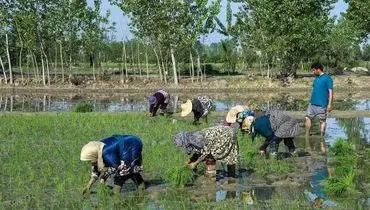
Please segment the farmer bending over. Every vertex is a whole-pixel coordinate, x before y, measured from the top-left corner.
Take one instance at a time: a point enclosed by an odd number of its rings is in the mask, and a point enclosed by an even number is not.
[[[191,168],[196,168],[199,163],[204,161],[207,167],[206,172],[207,176],[215,180],[216,176],[216,160],[227,164],[228,172],[228,177],[235,177],[235,165],[237,161],[238,149],[236,137],[232,128],[225,126],[215,126],[208,128],[195,132],[190,132],[182,131],[175,135],[174,139],[174,143],[176,147],[183,148],[185,153],[189,155],[192,154],[191,159],[184,164],[188,165]]]
[[[115,193],[120,193],[122,186],[126,180],[131,179],[137,185],[139,189],[144,189],[144,181],[140,173],[142,170],[141,161],[142,163],[142,142],[138,137],[131,135],[115,135],[105,138],[100,141],[91,141],[82,147],[80,159],[83,161],[91,161],[92,167],[91,179],[83,191],[83,194],[90,190],[93,184],[100,179],[101,183],[104,183],[110,175],[114,175],[113,179],[114,183],[113,189]]]
[[[170,98],[170,96],[167,92],[162,89],[159,90],[151,96],[150,96],[148,100],[149,102],[149,116],[151,117],[155,116],[158,110],[159,109],[160,109],[160,113],[163,114],[167,112],[167,106],[169,102]]]
[[[281,111],[273,110],[268,112],[262,111],[256,111],[254,115],[246,118],[244,122],[245,126],[247,132],[252,134],[252,140],[258,134],[265,137],[265,141],[260,147],[260,154],[265,156],[267,147],[270,145],[270,154],[276,157],[278,150],[279,144],[283,139],[285,144],[288,148],[289,152],[292,156],[296,154],[295,146],[293,141],[295,136],[299,135],[301,133],[301,129],[299,125],[297,120],[291,116]]]
[[[194,119],[193,124],[198,126],[200,118],[203,117],[205,120],[207,124],[208,122],[207,117],[211,108],[213,107],[213,101],[207,97],[205,96],[200,96],[196,98],[195,98],[192,100],[187,100],[186,103],[182,104],[181,107],[181,117],[184,117],[190,114],[190,112],[193,112],[194,116]]]

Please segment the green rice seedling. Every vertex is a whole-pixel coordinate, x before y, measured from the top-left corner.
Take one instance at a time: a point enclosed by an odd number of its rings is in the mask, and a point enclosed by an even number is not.
[[[165,180],[177,187],[183,187],[192,184],[194,180],[194,174],[193,169],[190,168],[186,166],[182,166],[178,167],[174,167],[170,168],[166,171],[166,176]]]
[[[356,191],[355,188],[354,180],[355,174],[356,173],[352,172],[350,173],[349,173],[342,178],[338,178],[336,177],[330,178],[326,181],[324,185],[324,189],[329,195],[333,195],[339,197],[341,196],[350,194]]]
[[[336,142],[329,150],[329,154],[330,156],[339,157],[348,157],[348,156],[352,157],[356,157],[358,156],[358,152],[353,144],[350,143],[346,141],[342,138],[338,138]]]
[[[74,112],[84,113],[89,112],[93,112],[94,108],[92,104],[84,102],[80,102],[82,103],[78,103],[74,109]]]

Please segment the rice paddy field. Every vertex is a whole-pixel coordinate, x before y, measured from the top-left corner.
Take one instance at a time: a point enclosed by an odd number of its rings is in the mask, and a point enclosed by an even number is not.
[[[146,112],[93,112],[87,113],[63,112],[7,113],[0,114],[0,157],[1,163],[0,178],[0,209],[267,209],[310,209],[316,207],[322,207],[330,209],[369,209],[370,186],[369,163],[370,150],[361,132],[349,131],[348,141],[352,144],[347,148],[356,147],[356,161],[349,166],[353,172],[346,186],[341,188],[343,193],[335,194],[325,191],[324,186],[327,181],[328,171],[327,156],[319,152],[319,141],[314,135],[309,138],[299,137],[295,143],[300,150],[299,157],[285,158],[283,144],[280,145],[281,156],[280,160],[275,161],[258,156],[258,148],[263,139],[252,142],[248,136],[238,133],[238,140],[240,155],[237,167],[237,179],[226,178],[226,166],[217,163],[217,183],[212,183],[203,176],[205,168],[202,164],[189,180],[192,173],[184,174],[179,181],[173,180],[173,169],[181,168],[188,157],[173,145],[173,135],[182,130],[192,131],[222,123],[222,119],[211,116],[208,124],[203,123],[199,126],[193,126],[190,120],[183,120],[168,116],[146,117]],[[145,191],[137,191],[135,185],[130,181],[126,183],[121,196],[113,196],[109,183],[105,185],[97,184],[89,195],[82,196],[82,190],[90,178],[90,163],[79,161],[80,151],[83,145],[92,140],[98,140],[113,134],[135,134],[143,140],[143,176],[146,186]],[[348,129],[357,126],[355,119],[340,121],[349,124]],[[329,138],[336,138],[335,126],[331,128]],[[338,176],[330,182],[340,182],[342,177]],[[178,185],[183,179],[188,183]],[[311,197],[316,194],[320,199]],[[327,154],[338,154],[334,152]]]

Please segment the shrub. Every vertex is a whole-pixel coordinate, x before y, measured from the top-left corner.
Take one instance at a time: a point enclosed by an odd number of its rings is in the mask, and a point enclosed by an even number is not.
[[[75,112],[84,113],[89,112],[93,112],[94,108],[92,104],[84,102],[80,103],[78,103],[75,108],[74,111]]]

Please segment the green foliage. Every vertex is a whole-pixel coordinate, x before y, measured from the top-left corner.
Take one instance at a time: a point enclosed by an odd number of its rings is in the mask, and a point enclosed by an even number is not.
[[[179,167],[175,167],[169,168],[166,172],[166,180],[175,186],[179,187],[177,186],[183,187],[187,185],[192,184],[194,180],[194,173],[192,169],[186,166],[181,166]]]
[[[355,187],[354,180],[355,176],[355,172],[351,171],[351,172],[346,174],[344,177],[340,178],[334,177],[327,180],[324,185],[324,190],[328,193],[332,195],[338,196],[342,196],[350,194],[354,192],[356,192]]]
[[[354,166],[356,164],[358,157],[358,152],[354,146],[353,144],[346,142],[343,138],[339,138],[336,142],[329,150],[329,154],[331,161],[329,162],[334,163],[346,164]]]
[[[334,166],[333,176],[326,180],[324,184],[324,190],[329,194],[337,197],[341,197],[346,196],[352,194],[356,192],[355,185],[355,177],[357,176],[357,172],[356,167],[358,159],[358,152],[354,146],[354,145],[343,139],[339,138],[332,147],[329,148],[329,168]]]
[[[84,113],[88,112],[92,112],[94,111],[94,107],[93,104],[84,102],[80,102],[82,103],[78,103],[74,109],[74,112]]]

